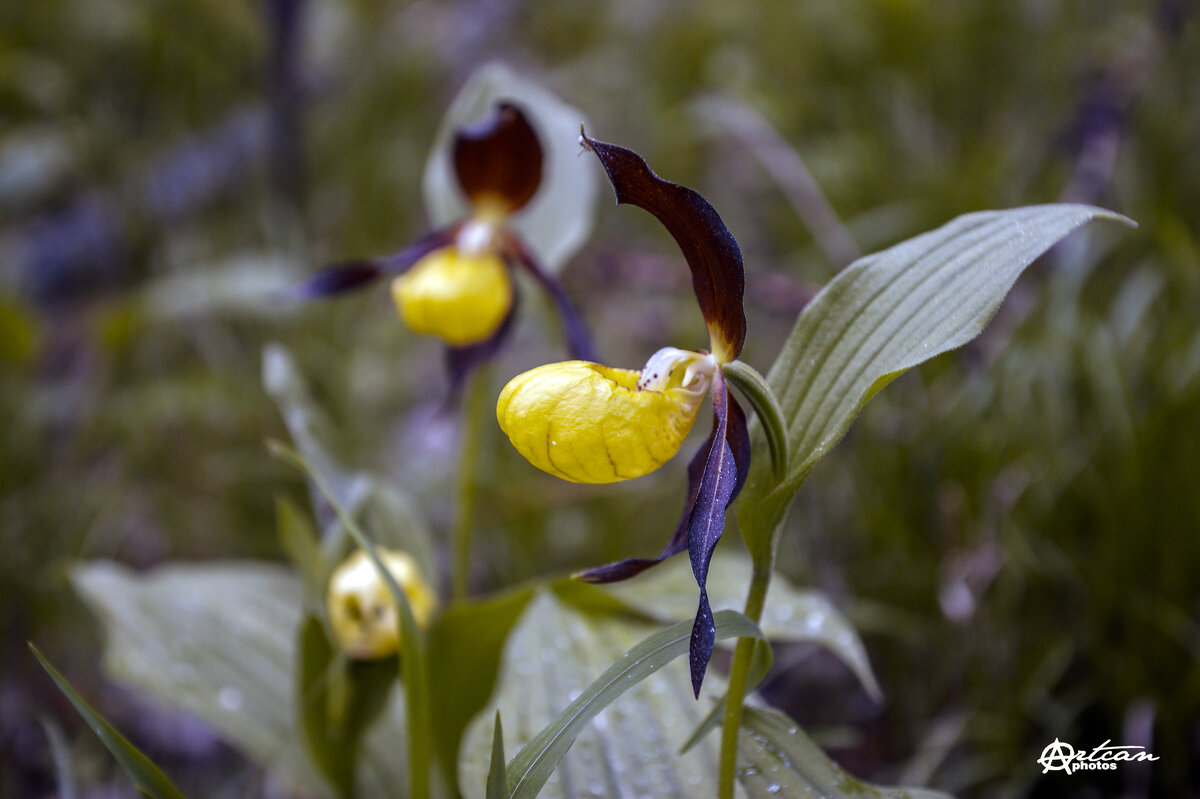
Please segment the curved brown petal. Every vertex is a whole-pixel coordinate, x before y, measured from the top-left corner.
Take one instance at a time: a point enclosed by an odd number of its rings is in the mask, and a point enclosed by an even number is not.
[[[398,275],[406,271],[424,256],[453,242],[459,225],[427,233],[406,248],[392,255],[381,258],[343,261],[326,267],[302,283],[287,291],[287,298],[294,300],[306,300],[336,295],[363,288],[381,277]]]
[[[586,326],[567,294],[563,285],[549,272],[542,267],[536,258],[516,235],[506,232],[503,244],[503,251],[507,257],[525,269],[551,298],[562,320],[568,350],[571,357],[579,360],[596,361],[597,357]]]
[[[597,155],[615,190],[617,202],[635,205],[654,215],[675,239],[692,271],[694,289],[709,330],[715,356],[724,363],[735,360],[744,345],[746,322],[743,308],[744,272],[740,250],[736,241],[712,206],[694,190],[658,178],[638,154],[626,148],[592,139],[581,133],[581,143]]]
[[[526,205],[536,192],[541,182],[543,163],[543,150],[536,133],[521,110],[511,103],[500,103],[486,119],[457,131],[452,150],[453,163],[460,186],[472,205],[491,202],[500,204],[509,213]]]

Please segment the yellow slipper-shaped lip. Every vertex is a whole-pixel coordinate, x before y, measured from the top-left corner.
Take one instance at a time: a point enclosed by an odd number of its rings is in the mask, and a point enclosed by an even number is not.
[[[566,480],[588,483],[609,483],[647,475],[675,455],[693,425],[712,374],[708,356],[668,348],[657,353],[642,371],[619,369],[585,361],[568,361],[544,365],[517,376],[503,389],[497,404],[497,420],[517,450],[536,467]]]

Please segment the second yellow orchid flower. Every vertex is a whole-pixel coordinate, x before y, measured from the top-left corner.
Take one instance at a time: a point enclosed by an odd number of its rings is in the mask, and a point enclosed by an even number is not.
[[[400,252],[383,258],[343,262],[318,273],[294,291],[295,296],[306,298],[339,294],[391,276],[391,294],[401,319],[415,332],[440,338],[447,346],[447,358],[453,390],[475,364],[492,356],[509,335],[519,298],[514,273],[523,269],[549,294],[562,318],[570,355],[582,358],[593,358],[589,335],[562,285],[542,263],[518,230],[521,216],[541,192],[547,156],[533,122],[534,110],[502,95],[483,118],[455,130],[445,154],[459,194],[465,199],[464,215],[427,234]],[[570,177],[560,171],[558,182]]]

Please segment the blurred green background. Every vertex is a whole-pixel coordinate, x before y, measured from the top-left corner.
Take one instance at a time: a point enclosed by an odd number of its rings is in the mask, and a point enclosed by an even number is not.
[[[883,392],[802,490],[781,544],[781,571],[834,597],[861,628],[888,701],[876,706],[835,659],[805,648],[780,652],[766,693],[807,725],[852,772],[881,782],[921,781],[969,796],[1200,796],[1200,131],[1200,29],[1193,2],[856,0],[539,3],[504,0],[398,3],[357,0],[47,0],[0,5],[0,602],[0,794],[19,798],[57,795],[40,713],[62,724],[85,797],[129,796],[113,765],[37,670],[24,645],[34,639],[109,716],[170,770],[213,796],[257,795],[261,777],[196,721],[160,710],[102,680],[97,629],[65,582],[74,559],[110,557],[145,568],[169,559],[278,558],[273,497],[303,487],[262,445],[285,430],[260,381],[261,349],[272,340],[290,347],[337,426],[346,461],[392,473],[443,533],[452,519],[455,423],[436,414],[445,390],[440,348],[403,330],[383,290],[295,309],[263,298],[334,258],[394,251],[425,229],[419,184],[428,146],[452,94],[477,64],[499,57],[585,111],[594,136],[637,148],[663,176],[696,187],[721,213],[746,254],[750,332],[744,359],[765,372],[803,302],[847,260],[846,237],[866,253],[970,211],[1068,199],[1104,205],[1138,220],[1139,229],[1070,240],[1029,272],[980,340],[900,379]],[[602,488],[563,484],[528,467],[489,423],[482,460],[474,586],[481,592],[530,577],[656,551],[679,510],[684,458],[642,481]],[[658,346],[698,347],[704,332],[678,251],[644,213],[611,207],[605,188],[593,240],[562,274],[610,364],[637,367]],[[1146,746],[1161,758],[1150,770],[1049,779],[1034,760],[1055,736],[1085,748],[1109,740]],[[562,355],[557,323],[531,291],[515,341],[489,373],[494,393],[514,373]],[[805,165],[843,223],[802,221]]]

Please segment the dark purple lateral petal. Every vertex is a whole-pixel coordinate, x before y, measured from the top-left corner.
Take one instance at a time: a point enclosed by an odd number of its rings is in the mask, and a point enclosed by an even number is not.
[[[526,205],[536,192],[541,182],[544,156],[538,136],[522,111],[512,103],[499,103],[488,117],[456,132],[452,149],[454,169],[461,188],[471,204],[487,200],[501,202],[510,213]]]
[[[596,362],[597,358],[590,336],[584,323],[560,282],[542,267],[536,258],[514,233],[506,232],[503,243],[503,250],[508,257],[524,268],[547,293],[551,298],[562,320],[568,351],[572,358]]]
[[[716,423],[695,504],[688,525],[688,548],[693,572],[700,590],[699,603],[689,646],[689,659],[693,689],[697,699],[715,642],[715,624],[706,589],[707,576],[713,551],[724,530],[727,505],[732,501],[738,480],[738,469],[733,452],[727,440],[729,413],[729,395],[722,373],[718,368],[714,375],[712,390],[713,409]]]
[[[340,262],[326,267],[299,285],[289,290],[289,299],[298,300],[308,300],[340,294],[359,289],[372,283],[384,274],[376,260]]]
[[[507,314],[495,332],[490,338],[472,345],[460,347],[447,346],[445,350],[445,363],[449,377],[449,389],[444,408],[456,407],[461,397],[462,388],[473,370],[493,357],[506,343],[512,331],[520,300],[517,286],[514,281],[512,304]]]
[[[653,558],[632,558],[593,568],[576,574],[575,577],[586,582],[597,583],[617,582],[634,576],[685,550],[688,544],[688,523],[695,505],[705,464],[707,462],[712,444],[712,437],[716,430],[716,422],[714,419],[714,429],[707,441],[697,452],[689,464],[688,471],[688,491],[680,519],[672,536],[660,554]]]
[[[738,496],[747,478],[749,472],[751,456],[751,448],[746,415],[732,392],[728,392],[729,416],[727,438],[737,469],[737,481],[730,502]]]
[[[308,300],[336,295],[363,288],[381,277],[398,275],[406,271],[424,256],[453,242],[459,225],[425,234],[415,242],[397,253],[381,258],[346,261],[326,267],[304,282],[288,291],[287,298],[294,301]]]
[[[694,190],[659,178],[637,153],[619,146],[591,139],[583,134],[580,141],[598,156],[615,190],[617,202],[631,204],[648,211],[664,225],[680,247],[692,272],[694,290],[708,327],[715,354],[724,361],[733,361],[742,349],[746,332],[746,321],[743,308],[744,272],[740,250],[736,241],[712,206]]]

